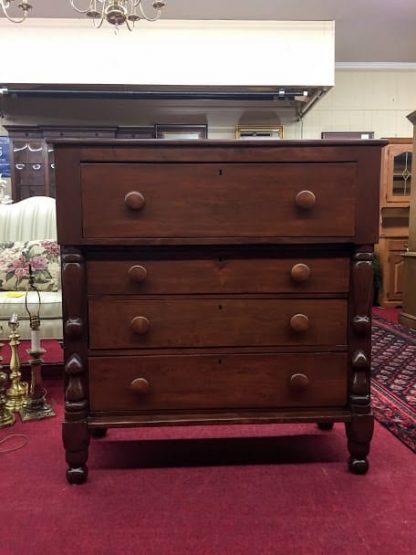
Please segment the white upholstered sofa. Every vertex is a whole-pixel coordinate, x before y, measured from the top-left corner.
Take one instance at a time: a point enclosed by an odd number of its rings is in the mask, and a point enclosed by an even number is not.
[[[0,249],[6,244],[12,242],[24,242],[38,240],[50,240],[56,241],[56,216],[55,199],[49,197],[37,196],[26,199],[14,204],[0,205]],[[42,339],[62,339],[62,298],[59,280],[58,291],[40,291],[41,303],[40,310],[41,326],[40,330]],[[0,290],[0,326],[3,326],[3,339],[8,335],[8,328],[7,323],[12,313],[17,313],[20,323],[18,331],[21,339],[30,339],[30,330],[28,314],[25,308],[25,291]],[[28,300],[29,309],[35,308],[36,294],[32,292]]]

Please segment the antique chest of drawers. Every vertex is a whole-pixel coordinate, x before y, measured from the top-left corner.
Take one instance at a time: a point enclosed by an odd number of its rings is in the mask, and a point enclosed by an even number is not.
[[[65,421],[62,428],[70,483],[81,483],[87,478],[87,460],[90,435],[101,435],[110,427],[219,423],[315,422],[328,428],[336,421],[345,422],[350,455],[349,468],[356,473],[365,473],[373,425],[370,400],[370,349],[373,245],[377,240],[380,157],[384,142],[274,141],[154,141],[65,141],[55,142],[58,234],[62,249],[65,355]]]

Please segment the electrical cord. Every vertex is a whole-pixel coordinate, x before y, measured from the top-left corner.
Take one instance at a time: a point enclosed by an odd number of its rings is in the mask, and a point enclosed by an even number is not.
[[[21,443],[16,446],[10,448],[4,449],[0,449],[0,454],[4,454],[19,450],[20,449],[24,447],[25,447],[28,442],[28,438],[26,435],[22,434],[10,434],[0,440],[0,445],[13,438],[21,438]]]

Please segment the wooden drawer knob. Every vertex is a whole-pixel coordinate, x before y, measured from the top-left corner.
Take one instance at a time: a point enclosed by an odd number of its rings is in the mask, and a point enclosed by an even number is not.
[[[131,191],[125,195],[124,202],[125,204],[130,210],[137,211],[141,210],[144,206],[145,205],[145,201],[144,197],[140,192],[136,191]]]
[[[142,316],[138,316],[134,318],[133,318],[130,323],[130,329],[135,333],[139,335],[142,335],[147,333],[150,327],[150,322],[146,317]]]
[[[307,265],[302,263],[298,263],[293,266],[290,271],[291,277],[295,282],[303,282],[307,280],[308,280],[311,274],[311,270],[309,266]]]
[[[147,276],[147,270],[144,266],[138,265],[134,265],[129,268],[128,273],[129,278],[133,281],[137,283],[142,283],[140,282],[146,281],[145,280]]]
[[[309,387],[310,381],[308,376],[304,374],[300,373],[294,373],[290,378],[290,387],[292,390],[299,391],[303,391],[307,389]]]
[[[290,318],[290,326],[292,330],[298,333],[302,333],[307,331],[308,330],[310,326],[309,319],[306,315],[302,314],[296,314]]]
[[[299,192],[298,192],[296,196],[295,202],[297,207],[302,209],[305,210],[309,210],[313,208],[315,206],[316,202],[316,198],[315,194],[311,191],[307,190],[303,190]]]
[[[144,378],[136,378],[131,382],[129,387],[132,392],[139,394],[144,394],[148,392],[150,388],[150,385],[148,381]]]

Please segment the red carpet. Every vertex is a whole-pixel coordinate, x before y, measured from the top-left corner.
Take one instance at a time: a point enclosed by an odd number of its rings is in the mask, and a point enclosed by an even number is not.
[[[373,315],[372,338],[372,403],[375,417],[411,449],[416,452],[416,332],[401,325]]]
[[[153,429],[110,430],[107,438],[93,441],[90,448],[90,480],[84,486],[69,486],[64,479],[65,465],[61,439],[61,384],[49,388],[60,417],[52,419],[16,425],[12,428],[0,430],[0,438],[11,432],[27,433],[28,443],[22,450],[0,455],[1,490],[0,555],[74,555],[269,555],[409,555],[414,553],[416,522],[416,467],[414,454],[377,423],[370,458],[370,472],[365,476],[350,475],[346,468],[347,452],[343,426],[337,424],[333,432],[322,432],[312,425],[157,428]],[[11,442],[0,446],[4,450]]]
[[[395,308],[394,308],[373,307],[373,314],[389,321],[397,323],[399,314],[399,309]]]

